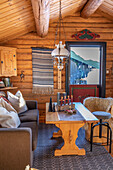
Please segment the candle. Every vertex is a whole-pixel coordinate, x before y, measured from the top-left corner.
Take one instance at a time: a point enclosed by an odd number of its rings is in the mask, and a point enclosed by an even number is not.
[[[66,96],[64,96],[64,105],[66,105]]]
[[[63,103],[63,97],[61,97],[61,107]]]
[[[70,101],[69,97],[68,95],[68,106]]]
[[[73,104],[73,95],[71,95],[71,104]]]

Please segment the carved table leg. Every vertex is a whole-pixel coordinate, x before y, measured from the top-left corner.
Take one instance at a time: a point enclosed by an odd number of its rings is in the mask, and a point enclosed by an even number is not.
[[[82,122],[72,123],[72,122],[70,123],[66,123],[56,124],[56,126],[60,128],[62,132],[62,137],[64,140],[64,146],[60,149],[56,149],[55,152],[55,156],[68,155],[85,155],[85,149],[79,149],[77,145],[76,146],[75,142],[78,136],[78,130],[85,124]]]
[[[62,135],[62,133],[60,129],[59,128],[58,132],[54,132],[53,134],[53,138],[61,137]]]

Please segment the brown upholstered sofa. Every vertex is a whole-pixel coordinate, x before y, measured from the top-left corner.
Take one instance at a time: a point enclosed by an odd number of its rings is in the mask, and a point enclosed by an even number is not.
[[[35,149],[37,145],[38,129],[38,123],[39,115],[37,107],[37,103],[38,102],[30,100],[32,101],[26,101],[26,102],[28,109],[26,112],[19,114],[19,116],[21,123],[19,127],[17,128],[0,128],[0,170],[25,170],[25,167],[29,164],[32,168],[33,160],[33,152]]]

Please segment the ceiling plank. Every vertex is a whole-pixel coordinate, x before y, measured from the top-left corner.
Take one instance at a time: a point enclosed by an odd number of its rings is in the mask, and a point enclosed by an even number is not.
[[[5,17],[10,15],[15,14],[15,13],[23,10],[23,13],[25,9],[29,7],[31,7],[32,10],[31,4],[29,3],[25,3],[27,4],[20,4],[20,5],[16,7],[15,6],[13,7],[12,5],[12,8],[8,7],[8,8],[1,9],[0,12],[0,19],[4,19],[3,18],[5,19]]]
[[[0,44],[2,44],[10,40],[12,40],[21,36],[25,34],[30,32],[35,29],[33,25],[32,24],[31,22],[31,24],[32,26],[28,25],[30,26],[26,29],[25,27],[22,27],[16,30],[15,32],[9,33],[10,34],[3,37],[0,37]]]
[[[5,3],[9,0],[0,0],[0,4]]]
[[[29,8],[24,9],[24,11],[22,10],[18,12],[15,12],[14,14],[6,16],[4,20],[4,18],[0,19],[0,26],[3,25],[5,23],[7,23],[17,20],[17,21],[21,20],[22,17],[31,13],[32,18],[33,17],[32,13],[33,15],[31,7],[27,7]],[[34,20],[34,19],[33,18],[33,20]],[[3,24],[2,24],[2,23],[3,23]]]
[[[13,29],[15,30],[16,28],[24,25],[25,26],[29,23],[34,23],[34,22],[33,18],[29,15],[24,17],[23,17],[21,21],[20,22],[16,22],[16,24],[14,23],[7,25],[7,24],[2,27],[2,29],[0,26],[0,35],[2,32],[9,31],[10,29],[14,30]]]
[[[113,1],[109,0],[104,0],[104,1],[100,7],[99,7],[97,11],[98,13],[112,21],[113,21]]]
[[[37,34],[41,37],[43,37],[47,35],[49,26],[49,21],[50,5],[50,0],[31,0],[33,9],[34,16],[36,25]]]
[[[74,0],[73,2],[69,3],[71,1],[65,1],[65,2],[64,4],[62,0],[61,10],[62,15],[63,19],[64,17],[73,13],[75,13],[81,10],[86,2],[88,1],[86,0]],[[50,23],[56,21],[54,20],[58,20],[59,14],[58,16],[59,6],[58,4],[52,5],[54,4],[51,5],[50,3],[50,8],[51,6],[50,11]]]
[[[26,18],[30,17],[30,19],[31,17],[33,22],[34,21],[33,16],[32,17],[30,12],[30,11],[27,12],[22,14],[21,17],[17,15],[17,16],[9,20],[6,20],[1,23],[0,24],[0,30],[3,29],[4,29],[12,25],[13,27],[13,24],[16,25],[20,23],[21,23],[22,19],[23,21],[23,23],[26,24],[27,20],[26,22]]]
[[[99,7],[103,2],[105,0],[89,0],[84,7],[81,12],[81,17],[85,18],[89,18]]]
[[[12,35],[17,32],[17,31],[22,29],[23,28],[27,30],[29,27],[33,27],[34,26],[34,22],[30,21],[26,24],[20,25],[20,23],[18,27],[18,25],[16,25],[13,27],[11,28],[13,29],[6,29],[2,31],[0,31],[0,39],[3,37],[8,37],[6,36]],[[34,29],[35,30],[30,30],[32,31],[36,30]]]

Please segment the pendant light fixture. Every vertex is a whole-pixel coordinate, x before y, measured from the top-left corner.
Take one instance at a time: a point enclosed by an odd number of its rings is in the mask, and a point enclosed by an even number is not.
[[[64,19],[62,19],[61,8],[61,0],[59,0],[59,19],[57,23],[57,28],[55,36],[55,41],[56,43],[56,39],[58,30],[59,27],[59,44],[55,44],[55,45],[57,48],[52,51],[51,55],[53,56],[54,63],[55,67],[56,65],[58,69],[61,70],[63,69],[64,65],[67,61],[70,54],[68,50],[63,47],[65,47],[65,43],[63,46],[61,39],[61,23],[62,25],[65,37],[66,40],[66,37],[64,28],[62,20]]]

